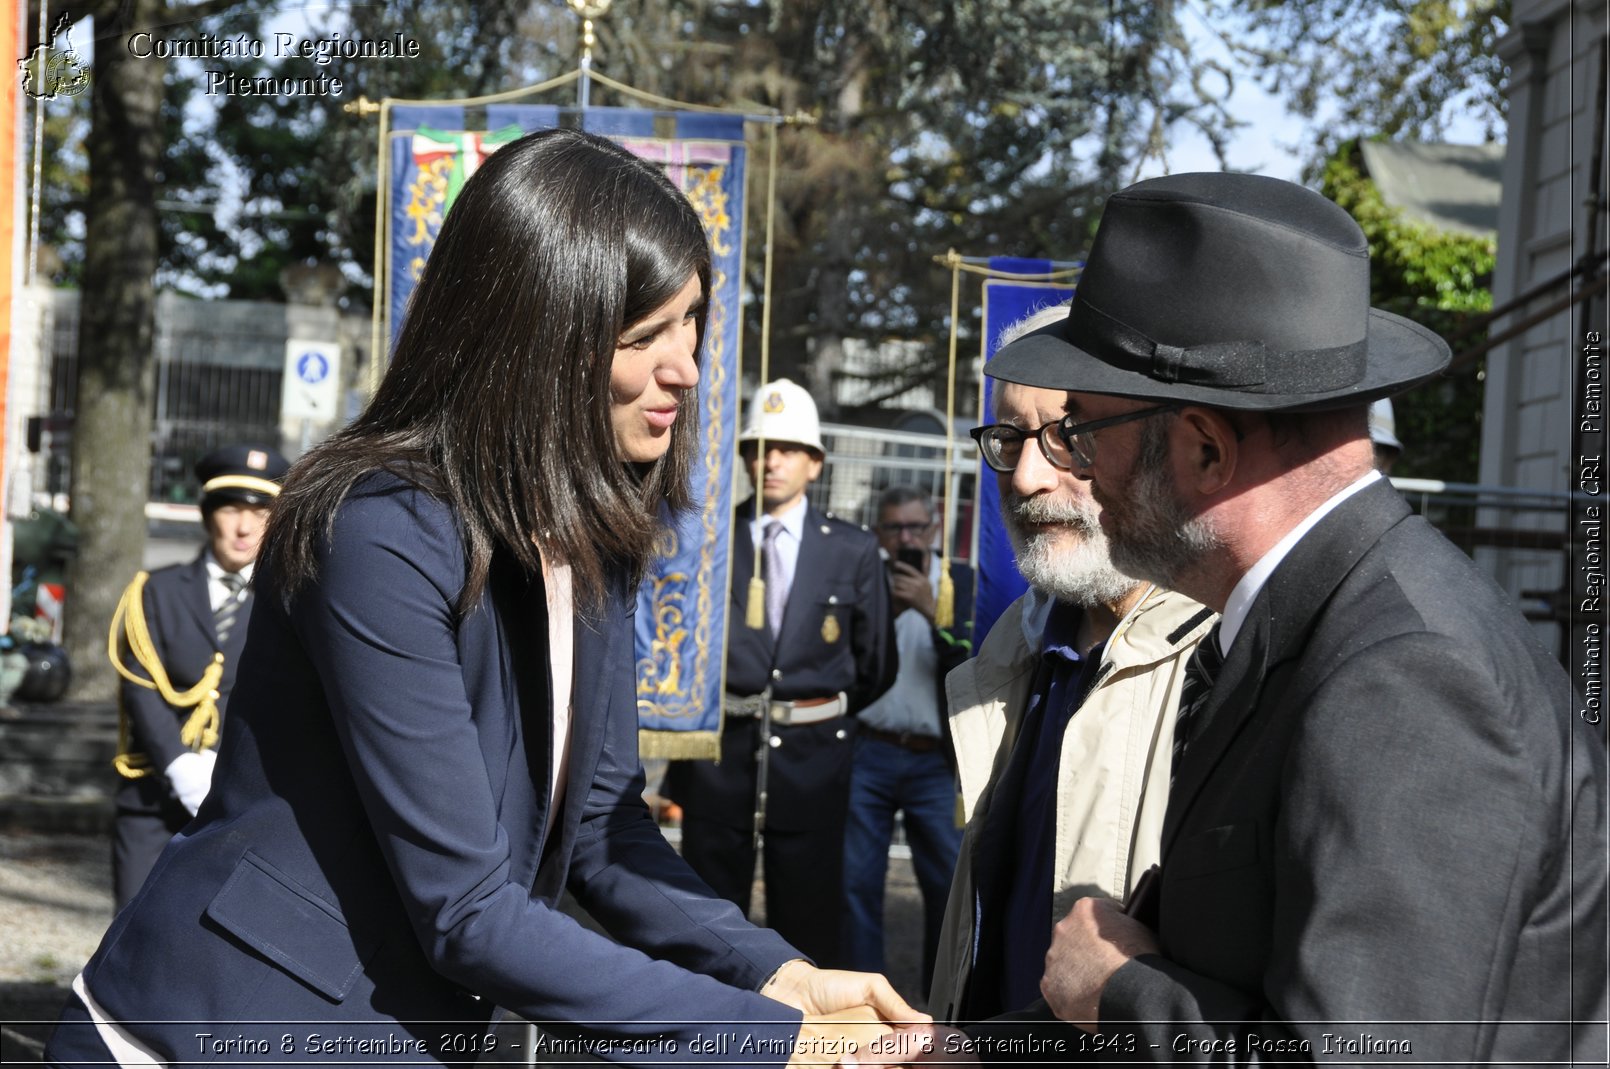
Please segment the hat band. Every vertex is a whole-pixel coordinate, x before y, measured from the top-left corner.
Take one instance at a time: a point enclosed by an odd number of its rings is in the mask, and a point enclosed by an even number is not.
[[[213,478],[202,485],[203,494],[225,489],[238,489],[254,491],[272,497],[277,497],[280,492],[280,486],[271,480],[250,476],[226,475]]]
[[[1367,339],[1335,347],[1289,351],[1271,350],[1258,340],[1228,341],[1181,347],[1155,341],[1142,332],[1094,307],[1090,302],[1076,295],[1069,321],[1069,340],[1085,349],[1096,352],[1111,365],[1163,382],[1255,393],[1286,395],[1310,394],[1344,389],[1361,381],[1367,368]]]

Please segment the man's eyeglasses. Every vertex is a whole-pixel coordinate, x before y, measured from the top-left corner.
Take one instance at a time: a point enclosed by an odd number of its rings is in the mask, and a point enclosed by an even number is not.
[[[1081,467],[1089,467],[1094,463],[1095,451],[1094,431],[1178,409],[1179,405],[1170,403],[1142,409],[1116,416],[1080,423],[1076,422],[1073,415],[1065,416],[1056,423],[1057,436]]]
[[[978,444],[983,458],[988,466],[997,472],[1010,473],[1015,470],[1020,460],[1024,443],[1034,438],[1049,462],[1060,469],[1069,470],[1073,467],[1073,458],[1066,444],[1055,432],[1062,420],[1053,420],[1031,431],[1025,430],[1009,424],[1000,423],[976,427],[970,430],[970,435]]]
[[[895,522],[877,523],[876,527],[879,532],[892,536],[898,536],[907,534],[919,537],[931,530],[934,525],[934,521],[926,522],[904,523]]]

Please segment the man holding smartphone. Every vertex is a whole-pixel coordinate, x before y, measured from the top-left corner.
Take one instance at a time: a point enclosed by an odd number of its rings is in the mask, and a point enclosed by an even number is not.
[[[971,654],[973,569],[953,563],[954,623],[943,630],[935,625],[941,559],[932,547],[941,522],[929,493],[908,485],[891,487],[880,495],[875,532],[885,557],[893,605],[899,668],[893,688],[861,712],[854,755],[844,849],[846,962],[850,968],[884,972],[883,912],[887,858],[896,811],[902,813],[913,866],[924,902],[923,986],[930,981],[949,886],[962,836],[957,814],[954,758],[944,715],[943,677]]]

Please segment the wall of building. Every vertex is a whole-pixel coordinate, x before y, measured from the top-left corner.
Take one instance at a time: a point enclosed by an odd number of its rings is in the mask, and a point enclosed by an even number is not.
[[[201,300],[164,292],[157,299],[152,414],[152,474],[148,498],[155,502],[183,503],[193,500],[195,488],[191,467],[196,459],[216,446],[235,441],[266,441],[293,457],[350,418],[365,392],[371,321],[365,316],[341,315],[335,308],[259,301]],[[26,396],[19,400],[18,420],[31,416],[54,418],[57,430],[46,434],[41,451],[22,459],[19,480],[36,502],[69,492],[67,460],[79,345],[78,314],[80,294],[66,290],[42,290],[37,294],[39,349],[26,370]],[[346,402],[332,420],[304,426],[302,421],[282,418],[280,403],[288,338],[339,343]]]
[[[1603,122],[1604,49],[1607,29],[1603,4],[1558,0],[1515,0],[1511,31],[1499,48],[1511,68],[1509,128],[1493,292],[1495,309],[1566,273],[1595,247],[1602,251],[1605,215],[1594,216],[1595,178],[1602,190],[1604,169],[1594,167],[1594,155],[1605,150],[1596,130]],[[1565,493],[1575,487],[1577,448],[1573,427],[1580,406],[1579,355],[1588,330],[1605,325],[1605,304],[1601,297],[1559,309],[1487,354],[1480,483]],[[1477,557],[1513,595],[1560,590],[1568,579],[1559,553],[1493,555],[1478,552]],[[1492,323],[1493,337],[1543,311],[1580,287],[1580,280],[1569,278]],[[1567,534],[1565,516],[1537,519]]]

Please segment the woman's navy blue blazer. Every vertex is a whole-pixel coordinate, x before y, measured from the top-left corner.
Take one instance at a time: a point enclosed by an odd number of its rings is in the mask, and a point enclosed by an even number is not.
[[[268,561],[259,566],[258,594],[212,789],[196,820],[168,846],[137,898],[115,920],[84,974],[98,1005],[171,1064],[250,1060],[397,1061],[399,1048],[447,1061],[473,1061],[494,1005],[554,1026],[559,1036],[619,1038],[593,1050],[613,1059],[763,1064],[785,1062],[800,1014],[753,991],[796,950],[713,896],[664,841],[641,799],[630,594],[621,583],[601,621],[577,620],[572,732],[564,806],[548,835],[551,710],[543,584],[496,559],[482,603],[462,616],[454,608],[467,571],[459,527],[447,505],[389,475],[362,480],[339,509],[315,582],[301,589],[288,613]],[[565,887],[620,943],[586,930],[555,907]],[[745,1053],[702,1050],[701,1041],[723,1032],[752,1037]]]

